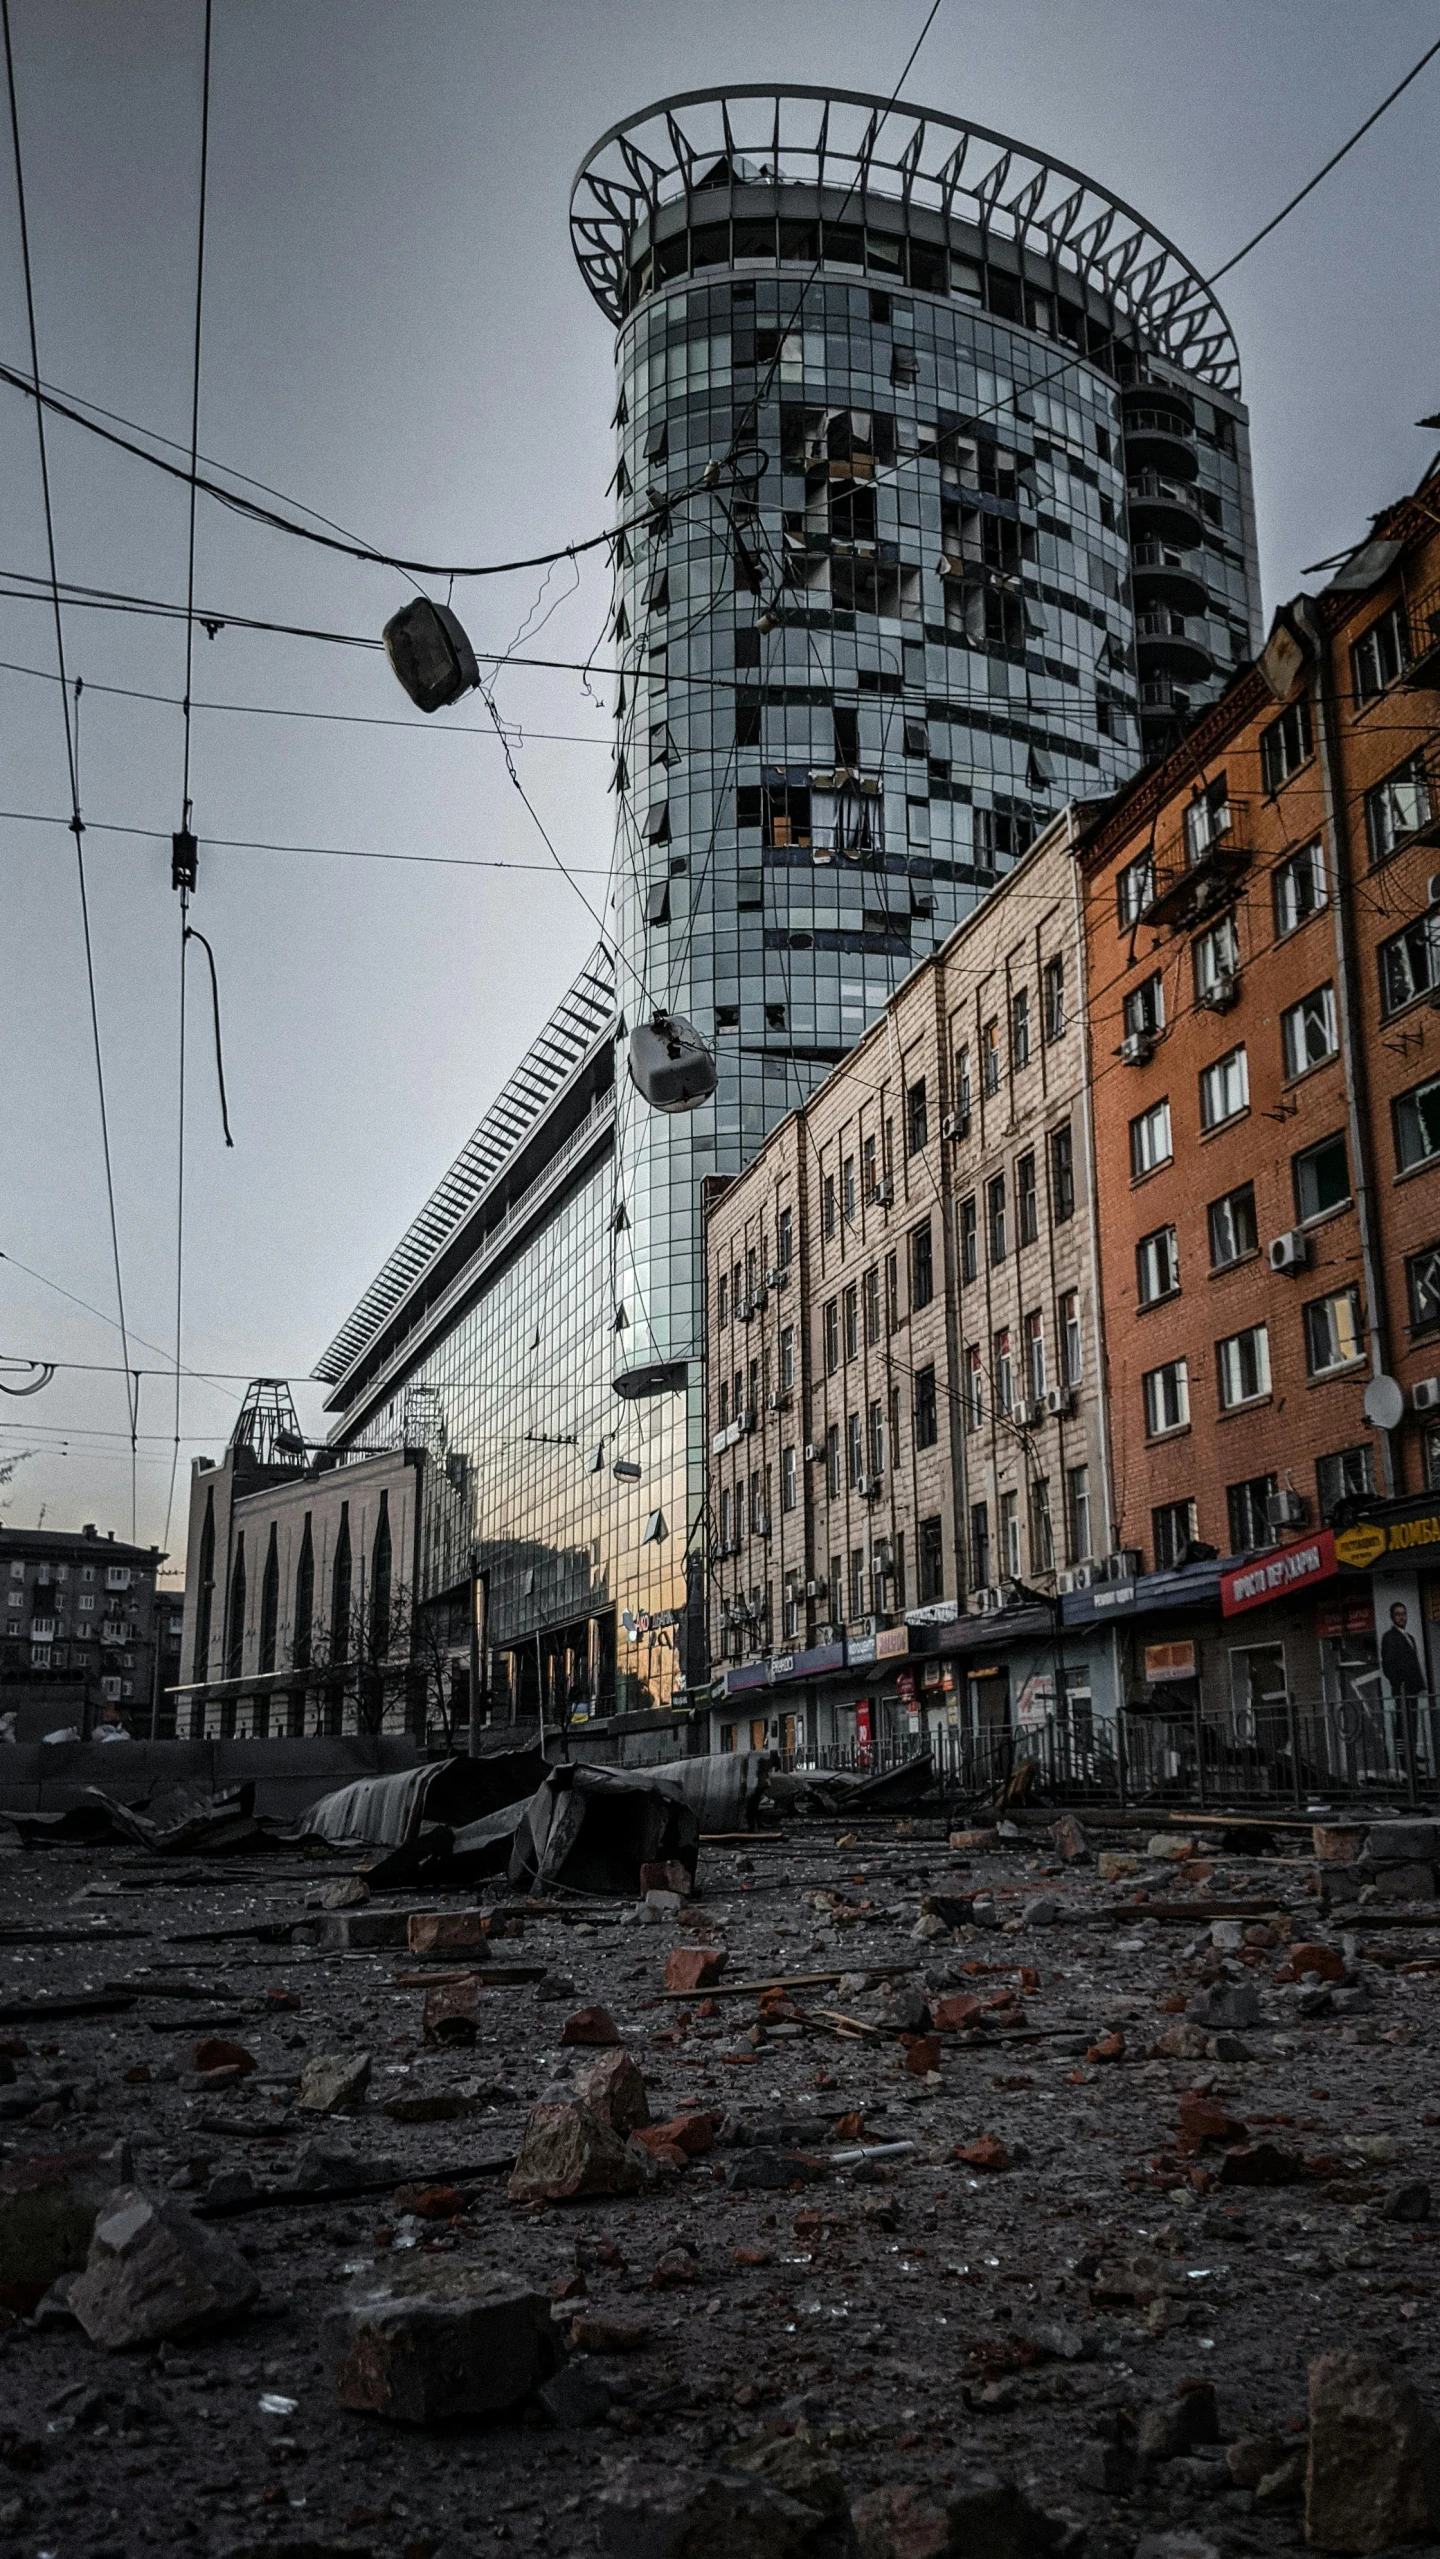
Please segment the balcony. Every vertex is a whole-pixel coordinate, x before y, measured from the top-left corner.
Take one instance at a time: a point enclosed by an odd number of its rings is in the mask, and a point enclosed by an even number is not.
[[[1176,929],[1187,928],[1224,903],[1252,861],[1247,802],[1233,799],[1217,808],[1198,801],[1189,815],[1201,812],[1202,831],[1183,836],[1156,859],[1154,892],[1140,919],[1147,925],[1163,925]]]
[[[1127,470],[1153,470],[1187,482],[1198,478],[1199,458],[1193,423],[1168,406],[1147,405],[1125,410],[1123,427]]]
[[[1137,607],[1142,610],[1164,605],[1172,607],[1183,614],[1204,615],[1211,601],[1203,576],[1172,553],[1173,549],[1158,541],[1136,542],[1132,548],[1132,574]]]
[[[1401,680],[1407,689],[1440,690],[1440,584],[1409,602],[1410,655]]]
[[[1181,549],[1195,549],[1202,540],[1203,526],[1199,508],[1188,489],[1178,481],[1151,468],[1134,472],[1128,479],[1128,508],[1132,535],[1167,542]]]
[[[1142,677],[1169,676],[1191,681],[1203,681],[1212,672],[1213,660],[1203,635],[1188,626],[1184,616],[1167,606],[1139,612],[1135,623],[1139,668]]]

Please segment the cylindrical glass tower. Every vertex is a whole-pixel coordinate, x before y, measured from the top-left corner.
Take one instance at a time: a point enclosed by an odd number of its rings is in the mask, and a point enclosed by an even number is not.
[[[764,87],[685,96],[644,110],[598,142],[575,180],[571,227],[586,283],[617,330],[618,514],[637,519],[617,558],[613,630],[620,665],[614,925],[626,1021],[659,1007],[692,1019],[717,1057],[715,1098],[686,1118],[657,1117],[627,1085],[619,1144],[615,1367],[689,1361],[687,1430],[655,1429],[670,1479],[654,1486],[676,1607],[703,1512],[702,1183],[734,1172],[856,1039],[910,967],[944,938],[1066,800],[1105,797],[1215,694],[1260,638],[1247,434],[1233,337],[1201,277],[1142,217],[1079,173],[961,119],[847,93]]]

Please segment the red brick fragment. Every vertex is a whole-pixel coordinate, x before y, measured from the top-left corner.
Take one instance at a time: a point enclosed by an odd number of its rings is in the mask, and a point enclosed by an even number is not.
[[[642,1863],[639,1872],[639,1888],[642,1896],[651,1891],[666,1891],[687,1897],[693,1888],[690,1873],[678,1860]]]
[[[943,2035],[959,2033],[973,2024],[981,2016],[983,2003],[977,1996],[959,1995],[934,2000],[929,2004],[933,2028]]]
[[[668,1990],[691,1992],[710,1987],[719,1981],[728,1961],[728,1951],[722,1948],[679,1947],[671,1951],[665,1962],[665,1982]]]
[[[650,2331],[647,2325],[608,2318],[595,2314],[581,2314],[571,2322],[569,2335],[572,2348],[590,2353],[617,2354],[641,2350],[649,2343]]]
[[[640,2128],[631,2136],[653,2152],[672,2147],[679,2152],[684,2160],[700,2156],[712,2149],[714,2136],[713,2118],[705,2111],[682,2115],[662,2124]]]
[[[1219,2102],[1194,2092],[1186,2092],[1179,2101],[1178,2116],[1181,2147],[1188,2150],[1198,2149],[1208,2143],[1244,2143],[1248,2128],[1243,2120],[1232,2117]]]
[[[1087,2049],[1086,2059],[1089,2064],[1119,2063],[1125,2058],[1126,2046],[1123,2034],[1112,2031]]]
[[[1281,1976],[1296,1979],[1311,1976],[1330,1982],[1343,1981],[1345,1973],[1344,1958],[1338,1949],[1317,1942],[1303,1942],[1290,1946],[1287,1966],[1281,1966]]]
[[[938,2035],[904,2037],[905,2050],[904,2067],[909,2074],[919,2076],[938,2071],[940,2066],[941,2044]]]
[[[255,2058],[243,2047],[222,2037],[204,2037],[192,2048],[189,2065],[195,2072],[208,2072],[223,2069],[236,2071],[243,2076],[255,2071],[258,2066]]]
[[[971,2144],[958,2147],[951,2153],[952,2160],[959,2164],[964,2164],[982,2173],[1005,2173],[1011,2166],[1011,2157],[1005,2145],[994,2134],[984,2134]]]

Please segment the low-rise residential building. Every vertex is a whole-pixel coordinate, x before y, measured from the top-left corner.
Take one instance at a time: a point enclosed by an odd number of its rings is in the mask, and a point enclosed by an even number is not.
[[[131,1731],[149,1733],[157,1692],[161,1687],[176,1594],[156,1590],[162,1550],[123,1542],[88,1523],[78,1531],[0,1527],[0,1713],[15,1711],[24,1738],[39,1738],[39,1729],[72,1724],[87,1732],[100,1719],[120,1720]]]

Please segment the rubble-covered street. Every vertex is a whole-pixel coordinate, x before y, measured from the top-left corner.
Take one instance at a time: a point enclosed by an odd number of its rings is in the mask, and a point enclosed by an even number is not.
[[[925,1809],[910,1817],[782,1821],[701,1847],[697,1877],[644,1870],[645,1896],[368,1890],[376,1853],[295,1842],[186,1861],[126,1844],[0,1852],[0,2551],[81,2559],[159,2549],[423,2559],[503,2542],[521,2551],[1015,2559],[1053,2549],[1178,2559],[1297,2548],[1358,2549],[1438,2537],[1433,2162],[1440,2108],[1430,2024],[1440,1966],[1434,1825],[1397,1820],[1388,1833],[1054,1818],[954,1834]]]

